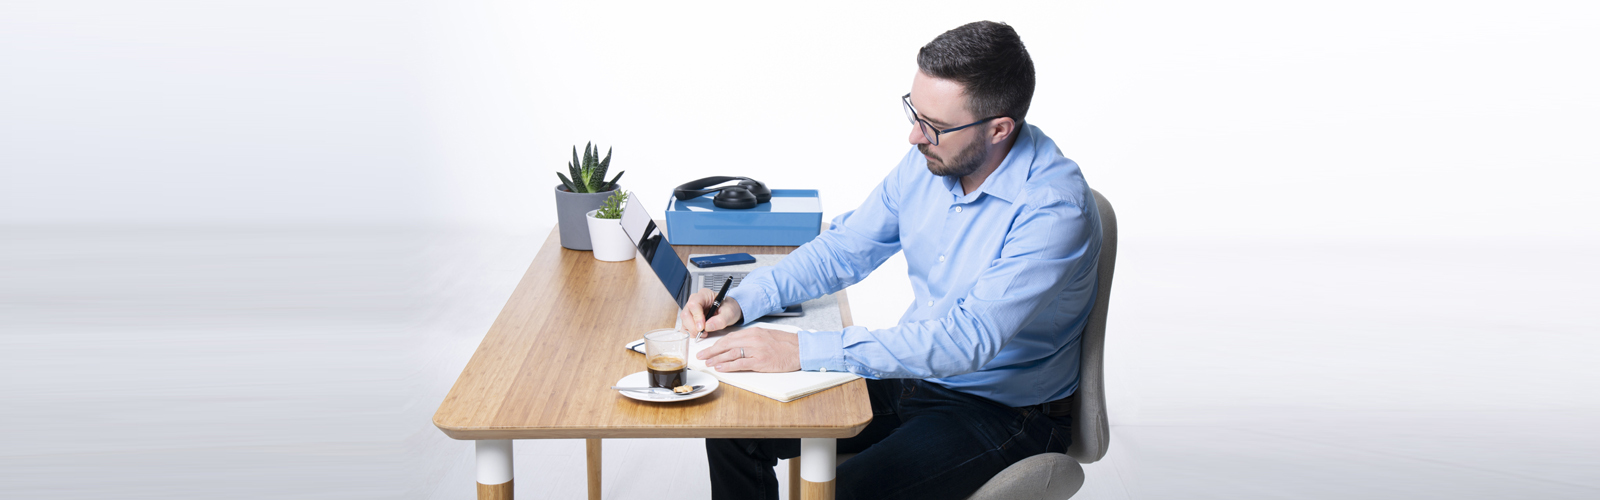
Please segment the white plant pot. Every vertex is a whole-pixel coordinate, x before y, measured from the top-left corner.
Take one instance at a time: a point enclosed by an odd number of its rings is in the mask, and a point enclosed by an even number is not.
[[[594,257],[598,260],[605,261],[625,261],[633,259],[637,253],[636,248],[621,227],[620,219],[602,219],[594,217],[598,210],[591,210],[585,214]]]

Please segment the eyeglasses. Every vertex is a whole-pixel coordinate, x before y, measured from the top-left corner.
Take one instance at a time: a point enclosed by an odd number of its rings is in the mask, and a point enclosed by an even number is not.
[[[925,120],[919,118],[918,113],[909,100],[909,93],[902,97],[903,106],[908,119],[919,127],[922,133],[932,145],[939,145],[939,136],[964,129],[992,120],[1007,117],[1003,115],[986,118],[969,124],[941,130],[935,127]]]

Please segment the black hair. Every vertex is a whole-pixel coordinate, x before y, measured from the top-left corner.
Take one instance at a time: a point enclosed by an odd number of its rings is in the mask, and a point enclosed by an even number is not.
[[[918,51],[918,65],[922,72],[933,77],[954,81],[962,85],[968,98],[967,108],[980,119],[995,116],[1006,116],[1022,123],[1029,108],[1035,85],[1034,67],[1031,58],[1015,30],[1007,24],[988,21],[980,21],[967,24],[941,34]]]

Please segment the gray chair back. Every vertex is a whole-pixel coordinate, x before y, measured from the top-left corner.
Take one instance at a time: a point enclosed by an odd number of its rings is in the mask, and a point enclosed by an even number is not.
[[[1105,398],[1103,361],[1105,332],[1117,250],[1117,220],[1111,204],[1101,193],[1092,190],[1096,202],[1102,229],[1102,245],[1098,261],[1098,280],[1095,304],[1080,340],[1081,355],[1080,376],[1071,418],[1072,433],[1068,454],[1081,463],[1092,463],[1104,457],[1109,446],[1109,430]]]

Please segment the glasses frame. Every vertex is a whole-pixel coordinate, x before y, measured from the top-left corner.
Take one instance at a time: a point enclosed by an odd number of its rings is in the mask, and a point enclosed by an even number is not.
[[[964,125],[941,130],[920,117],[920,114],[909,101],[910,92],[901,97],[908,118],[913,124],[917,125],[926,139],[933,145],[937,146],[941,135],[962,130],[982,123],[1001,118],[1010,118],[1005,115],[999,115],[986,118]]]

